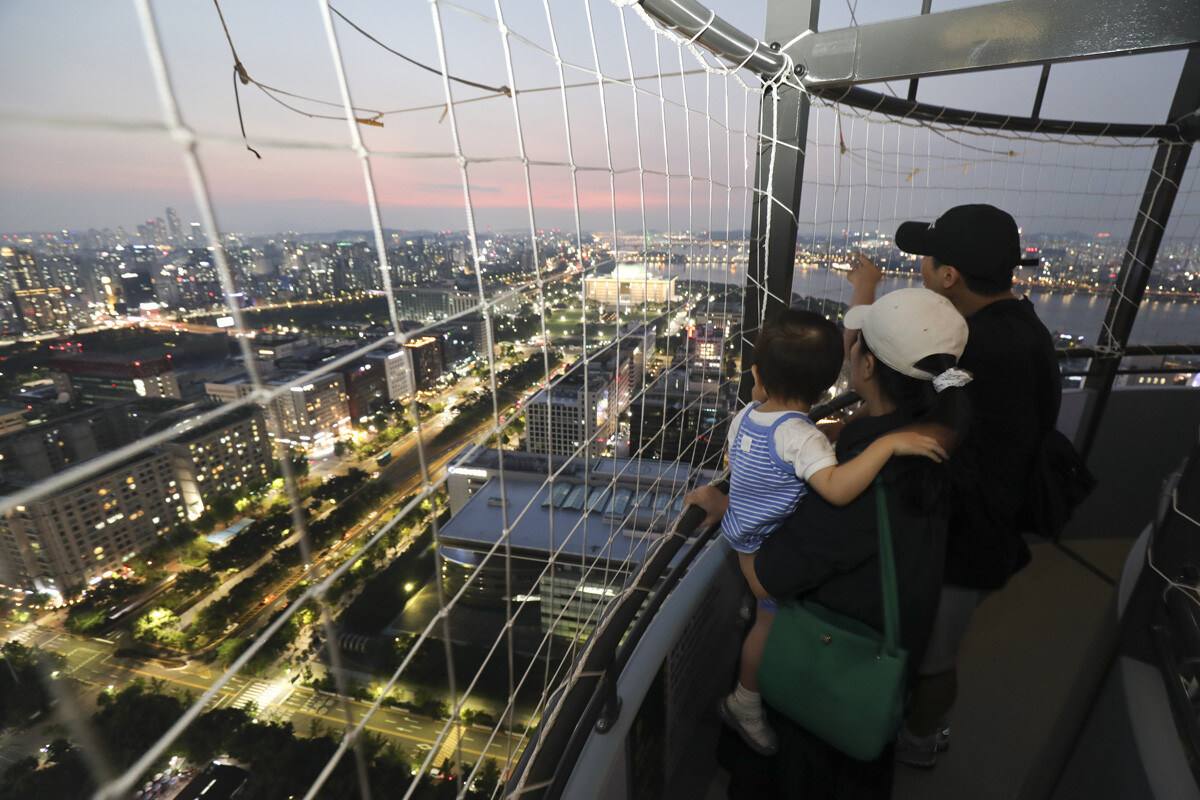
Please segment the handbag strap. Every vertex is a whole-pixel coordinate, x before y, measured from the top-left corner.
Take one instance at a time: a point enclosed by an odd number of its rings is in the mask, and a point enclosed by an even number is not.
[[[881,478],[877,476],[874,482],[879,540],[879,556],[885,644],[888,657],[893,657],[900,651],[898,642],[900,625],[898,591],[893,547],[888,509]]]

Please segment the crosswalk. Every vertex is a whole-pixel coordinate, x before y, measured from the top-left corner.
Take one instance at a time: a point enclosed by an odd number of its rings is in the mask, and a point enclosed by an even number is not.
[[[295,689],[287,682],[256,680],[235,696],[230,705],[234,708],[246,708],[253,703],[256,709],[256,719],[263,721],[277,720],[286,721],[295,711],[283,706]]]
[[[17,642],[23,644],[28,645],[33,638],[38,634],[39,630],[36,626],[31,624],[23,627],[7,636],[8,642]]]
[[[433,762],[433,766],[440,767],[447,759],[457,761],[456,752],[458,745],[464,734],[464,726],[457,724],[451,727],[446,738],[439,749],[438,753]]]

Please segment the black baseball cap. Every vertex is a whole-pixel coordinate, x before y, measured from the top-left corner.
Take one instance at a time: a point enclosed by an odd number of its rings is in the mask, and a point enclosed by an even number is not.
[[[1020,232],[1013,217],[1005,211],[987,204],[971,204],[953,207],[932,223],[912,221],[902,223],[896,231],[895,244],[900,250],[913,254],[934,256],[940,263],[952,266],[964,274],[981,277],[1008,277],[1018,264],[1035,265],[1040,259],[1021,259]]]

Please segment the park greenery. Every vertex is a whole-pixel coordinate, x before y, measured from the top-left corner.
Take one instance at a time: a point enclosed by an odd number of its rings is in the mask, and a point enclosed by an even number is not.
[[[51,674],[62,667],[66,660],[62,655],[40,651],[15,641],[9,641],[0,650],[0,659],[4,666],[0,668],[0,729],[11,726],[20,727],[49,710],[53,699],[48,687]]]
[[[280,546],[292,532],[293,514],[286,508],[273,508],[219,547],[200,547],[194,525],[180,525],[162,551],[138,560],[133,576],[116,576],[91,587],[68,611],[66,625],[72,632],[96,634],[119,622],[118,612],[135,608],[131,631],[135,639],[150,646],[195,652],[219,641],[232,628],[245,621],[273,591],[303,560],[299,543]],[[346,475],[334,477],[312,489],[312,507],[301,509],[315,550],[327,549],[376,507],[389,490],[385,484],[370,482],[367,473],[353,468]],[[203,565],[181,571],[170,581],[166,573],[144,565],[165,560],[172,547],[175,552],[204,551]],[[180,628],[182,614],[210,594],[225,579],[232,581],[226,592],[203,605],[185,629]],[[323,513],[315,513],[323,507],[329,508]]]
[[[297,734],[291,723],[257,721],[255,708],[216,708],[202,713],[164,753],[163,761],[176,754],[199,766],[218,756],[226,756],[246,766],[250,775],[243,795],[264,800],[283,800],[304,795],[339,746],[339,733],[315,725],[305,737]],[[169,729],[193,701],[193,697],[166,691],[161,681],[145,682],[139,679],[120,691],[101,693],[92,722],[111,766],[127,769]],[[400,796],[413,786],[411,797],[421,800],[462,797],[471,799],[491,797],[502,777],[495,759],[487,759],[475,776],[474,785],[461,792],[457,775],[468,776],[474,766],[442,763],[439,777],[426,773],[413,776],[424,759],[377,735],[366,733],[361,744],[372,797]],[[0,800],[84,800],[97,788],[76,743],[60,737],[48,746],[44,760],[31,756],[11,764],[0,779]],[[350,800],[360,797],[353,758],[341,758],[321,790],[321,797]]]

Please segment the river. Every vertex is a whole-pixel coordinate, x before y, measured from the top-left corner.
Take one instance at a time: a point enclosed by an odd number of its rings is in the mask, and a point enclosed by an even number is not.
[[[1096,344],[1110,299],[1109,293],[1067,293],[1037,290],[1030,295],[1040,317],[1051,331],[1083,338],[1082,344]],[[1129,342],[1135,344],[1192,344],[1200,342],[1200,303],[1190,300],[1163,300],[1148,298],[1143,300]],[[820,267],[796,270],[793,285],[793,293],[803,296],[811,296],[849,302],[850,288],[843,272]],[[651,266],[651,273],[655,278],[669,275],[684,279],[740,284],[744,278],[741,269],[732,272],[729,267],[689,267],[683,264],[673,264],[668,268],[661,265]],[[920,285],[919,277],[885,276],[879,292]]]

